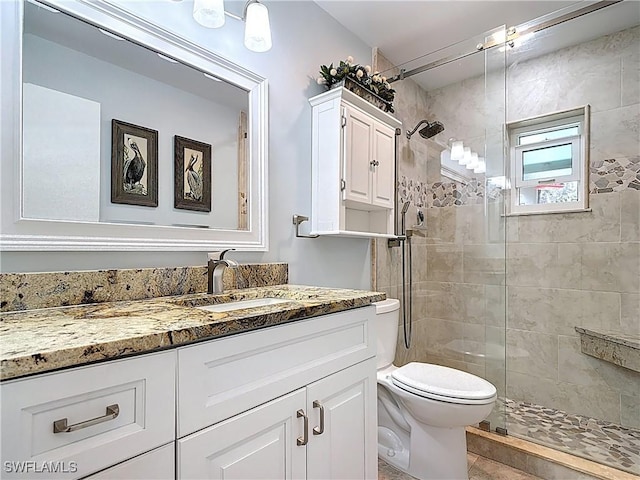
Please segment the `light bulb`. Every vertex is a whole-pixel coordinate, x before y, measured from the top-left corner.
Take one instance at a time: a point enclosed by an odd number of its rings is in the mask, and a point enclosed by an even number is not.
[[[471,170],[475,169],[478,165],[478,154],[475,152],[471,152],[470,159],[468,163],[466,164],[466,168]]]
[[[459,161],[464,157],[464,153],[463,142],[461,141],[455,141],[452,143],[451,152],[451,160],[455,161]]]
[[[224,4],[222,0],[194,0],[193,16],[196,21],[201,25],[208,28],[218,28],[223,26],[225,22]]]
[[[246,19],[244,43],[249,50],[256,52],[265,52],[271,49],[272,44],[268,10],[266,6],[257,2],[248,4],[246,11]]]
[[[459,159],[458,162],[461,165],[467,165],[471,160],[471,151],[469,147],[464,147],[463,152],[464,150],[464,153],[462,159]]]

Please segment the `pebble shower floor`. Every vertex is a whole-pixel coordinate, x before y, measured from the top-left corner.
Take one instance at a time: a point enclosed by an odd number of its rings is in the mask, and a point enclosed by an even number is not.
[[[542,406],[525,402],[517,402],[507,399],[505,403],[509,434],[530,440],[625,471],[638,475],[640,474],[640,429],[630,428],[581,415],[572,415],[565,412]]]

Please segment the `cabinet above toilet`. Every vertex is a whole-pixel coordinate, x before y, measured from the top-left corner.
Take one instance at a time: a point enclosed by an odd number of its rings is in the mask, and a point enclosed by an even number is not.
[[[367,237],[394,237],[394,203],[396,159],[396,129],[401,128],[401,121],[388,114],[341,86],[309,99],[312,109],[312,203],[311,226],[312,234],[325,235]]]

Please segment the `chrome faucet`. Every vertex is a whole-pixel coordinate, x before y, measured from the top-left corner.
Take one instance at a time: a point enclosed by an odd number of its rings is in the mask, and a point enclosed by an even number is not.
[[[224,259],[224,256],[228,251],[236,249],[232,248],[218,252],[213,252],[208,254],[208,294],[216,294],[223,293],[224,288],[223,283],[223,274],[226,267],[234,268],[238,267],[238,263],[232,260]]]

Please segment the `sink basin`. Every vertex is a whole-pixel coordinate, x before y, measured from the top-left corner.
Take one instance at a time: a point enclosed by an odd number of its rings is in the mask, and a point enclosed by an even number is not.
[[[279,298],[272,298],[268,297],[266,298],[261,298],[237,301],[197,307],[196,308],[212,312],[226,312],[236,310],[266,306],[290,302],[291,300]]]

